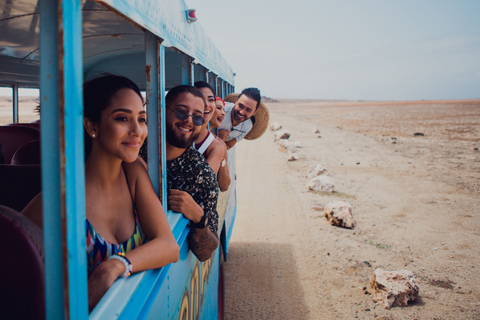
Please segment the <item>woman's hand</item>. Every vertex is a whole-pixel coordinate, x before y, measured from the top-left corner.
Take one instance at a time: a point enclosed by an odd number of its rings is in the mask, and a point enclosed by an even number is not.
[[[88,295],[89,311],[92,310],[115,281],[121,275],[125,272],[125,265],[121,262],[113,259],[102,262],[98,266],[90,276],[88,280]]]

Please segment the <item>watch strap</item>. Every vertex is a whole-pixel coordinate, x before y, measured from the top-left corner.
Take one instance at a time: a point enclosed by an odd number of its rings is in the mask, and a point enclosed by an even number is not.
[[[206,214],[205,214],[198,223],[193,222],[193,221],[190,222],[190,226],[193,228],[199,229],[203,229],[203,228],[207,227],[208,223],[208,219]]]

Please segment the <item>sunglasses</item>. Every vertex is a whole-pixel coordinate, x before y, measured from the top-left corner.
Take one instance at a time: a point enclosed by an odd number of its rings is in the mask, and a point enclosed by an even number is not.
[[[166,108],[168,109],[173,112],[174,112],[175,116],[177,119],[182,121],[186,119],[190,116],[192,117],[192,123],[196,126],[200,126],[204,124],[206,122],[205,121],[202,115],[191,115],[187,113],[188,112],[182,109],[172,110],[174,109]]]

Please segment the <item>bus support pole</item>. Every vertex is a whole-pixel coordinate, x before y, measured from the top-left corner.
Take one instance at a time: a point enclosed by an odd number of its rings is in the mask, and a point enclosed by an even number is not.
[[[19,111],[18,107],[19,99],[18,92],[18,86],[19,85],[16,84],[12,85],[12,113],[13,117],[12,122],[14,123],[18,123],[19,121]]]
[[[40,4],[40,45],[42,49],[40,60],[40,74],[41,132],[42,139],[50,143],[41,145],[42,167],[43,215],[45,259],[45,271],[47,319],[88,319],[87,272],[86,260],[84,155],[83,148],[83,112],[82,89],[83,76],[82,51],[82,23],[81,0],[42,0]]]
[[[159,117],[155,116],[159,114],[159,90],[158,67],[159,59],[158,54],[159,40],[155,35],[147,31],[145,33],[145,48],[146,70],[146,92],[148,124],[147,123],[149,134],[147,141],[147,159],[149,175],[156,194],[160,197],[160,192],[161,188],[160,183],[161,179],[159,170],[160,162],[160,151],[159,151],[161,143],[159,135],[160,135],[160,126]]]
[[[193,86],[195,81],[195,68],[194,59],[190,59],[190,85]]]
[[[159,197],[166,213],[167,209],[166,193],[166,150],[165,146],[162,142],[165,135],[165,127],[162,125],[165,114],[165,48],[154,34],[145,31],[146,69],[147,116],[149,114],[148,127],[150,134],[147,140],[148,164],[148,171],[155,191]]]

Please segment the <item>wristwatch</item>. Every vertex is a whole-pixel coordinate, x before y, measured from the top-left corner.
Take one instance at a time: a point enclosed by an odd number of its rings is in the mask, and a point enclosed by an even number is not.
[[[222,159],[221,163],[221,167],[225,167],[226,163],[227,165],[226,159]]]
[[[208,226],[208,218],[206,214],[205,214],[198,223],[194,223],[193,221],[190,221],[190,224],[191,228],[202,229]]]

